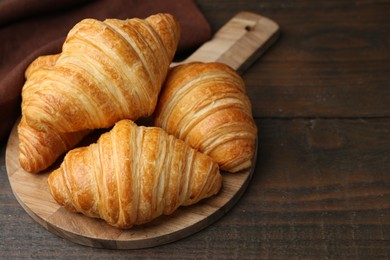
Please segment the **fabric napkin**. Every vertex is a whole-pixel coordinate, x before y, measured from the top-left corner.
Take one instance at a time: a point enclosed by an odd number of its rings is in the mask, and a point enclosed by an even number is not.
[[[49,0],[0,0],[0,135],[0,142],[5,140],[20,114],[21,90],[24,83],[24,72],[28,65],[38,56],[49,54],[59,53],[68,31],[78,22],[85,18],[95,18],[101,20],[108,18],[126,19],[135,17],[144,18],[155,13],[164,12],[173,14],[179,20],[182,30],[177,55],[183,55],[192,51],[211,38],[211,27],[196,5],[192,0],[166,0],[162,1],[144,0],[59,0],[55,1]]]

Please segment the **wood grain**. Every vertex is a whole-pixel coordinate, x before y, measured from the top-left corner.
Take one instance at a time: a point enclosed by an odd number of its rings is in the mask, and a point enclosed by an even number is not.
[[[221,22],[227,19],[241,7],[247,10],[260,13],[277,21],[281,29],[279,41],[255,64],[244,75],[249,95],[252,99],[254,113],[255,117],[276,117],[280,118],[299,117],[377,117],[390,116],[390,89],[387,75],[390,70],[390,54],[389,50],[390,34],[390,14],[389,1],[351,1],[347,0],[335,1],[300,1],[288,4],[285,0],[265,1],[245,1],[239,4],[227,3],[221,0],[212,1],[198,0],[198,4],[213,25],[214,31],[222,26]]]
[[[55,202],[51,196],[47,183],[47,179],[52,168],[35,176],[25,172],[19,163],[17,121],[10,135],[7,146],[6,163],[9,180],[14,194],[18,201],[30,216],[36,221],[52,232],[73,242],[89,246],[120,249],[129,249],[151,247],[171,242],[192,234],[205,227],[219,218],[236,203],[248,185],[255,167],[255,157],[251,169],[235,174],[224,173],[222,190],[218,195],[190,207],[181,207],[171,215],[160,217],[150,223],[127,230],[121,230],[112,227],[100,220],[89,218],[79,214],[70,213]],[[197,61],[207,62],[212,61],[224,62],[233,68],[243,71],[276,40],[279,28],[276,23],[260,15],[246,12],[238,14],[223,27],[210,42],[208,42],[186,60],[186,62]],[[221,44],[224,47],[218,48]]]
[[[210,41],[204,44],[187,58],[183,63],[196,61],[207,62],[221,62],[227,64],[241,74],[271,46],[273,45],[278,38],[280,29],[278,24],[269,18],[254,13],[246,12],[240,12],[227,22],[223,27],[218,30]],[[172,64],[175,65],[181,64],[180,62]]]
[[[101,258],[196,258],[257,259],[276,258],[341,259],[346,258],[387,259],[390,255],[390,194],[389,157],[390,141],[388,137],[390,126],[390,119],[367,119],[363,120],[343,119],[257,119],[256,123],[260,130],[259,146],[256,169],[250,182],[239,202],[220,219],[201,232],[195,233],[189,237],[158,247],[127,251],[99,250],[83,247],[57,237],[44,229],[27,215],[13,198],[5,173],[1,176],[0,193],[3,202],[0,215],[3,247],[6,257],[40,257],[57,258],[95,256]]]

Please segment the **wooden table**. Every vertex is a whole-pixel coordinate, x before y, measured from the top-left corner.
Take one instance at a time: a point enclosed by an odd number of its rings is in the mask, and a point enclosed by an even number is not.
[[[141,257],[182,259],[187,258],[245,258],[374,259],[390,259],[390,40],[390,1],[285,1],[279,0],[247,1],[212,1],[198,0],[197,3],[215,31],[239,11],[250,11],[267,16],[278,22],[281,28],[281,36],[277,43],[243,75],[252,102],[255,119],[259,129],[259,150],[256,169],[252,180],[242,198],[226,215],[202,231],[176,242],[148,249],[130,250],[107,250],[81,246],[63,239],[49,232],[27,215],[13,196],[7,177],[5,165],[5,143],[0,146],[0,256],[7,258],[70,258],[137,258]]]

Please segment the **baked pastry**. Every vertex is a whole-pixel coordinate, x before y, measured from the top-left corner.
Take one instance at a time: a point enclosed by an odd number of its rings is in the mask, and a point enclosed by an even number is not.
[[[67,153],[61,166],[50,174],[48,181],[51,192],[55,200],[69,210],[81,213],[90,217],[103,219],[110,225],[124,229],[151,221],[161,215],[168,215],[175,211],[180,205],[190,205],[215,194],[220,190],[222,183],[222,178],[217,164],[208,156],[196,151],[180,140],[157,127],[150,127],[138,126],[130,120],[121,120],[108,132],[101,135],[97,142],[85,147],[75,148]]]
[[[46,131],[50,128],[60,132],[74,132],[88,129],[109,128],[118,121],[125,118],[134,120],[151,115],[154,111],[160,89],[175,53],[178,44],[180,33],[180,28],[174,17],[169,14],[157,14],[144,19],[135,18],[126,20],[108,19],[102,22],[94,19],[84,19],[73,27],[68,34],[59,57],[54,66],[41,77],[38,90],[30,91],[28,81],[22,91],[22,109],[27,123],[35,129]]]
[[[90,130],[68,133],[59,133],[55,130],[46,132],[37,130],[29,126],[26,122],[22,116],[22,118],[18,125],[19,147],[19,161],[21,166],[26,172],[33,173],[38,173],[48,168],[64,153],[78,144],[83,138],[89,134]]]
[[[66,133],[60,133],[57,131],[49,128],[48,131],[41,131],[31,127],[27,123],[24,116],[22,116],[17,128],[19,141],[19,161],[22,168],[26,171],[32,173],[38,173],[52,165],[63,153],[72,148],[84,138],[89,132],[88,130],[78,132]],[[39,88],[40,78],[46,74],[54,65],[60,55],[48,55],[39,57],[30,64],[25,73],[25,76],[30,86],[27,87],[28,91],[34,91]]]
[[[212,157],[219,165],[222,170],[236,172],[251,167],[256,148],[257,128],[252,116],[251,103],[245,92],[244,81],[235,71],[225,64],[216,62],[210,63],[193,62],[188,64],[180,65],[171,70],[161,91],[154,117],[154,124],[188,143],[192,147]]]

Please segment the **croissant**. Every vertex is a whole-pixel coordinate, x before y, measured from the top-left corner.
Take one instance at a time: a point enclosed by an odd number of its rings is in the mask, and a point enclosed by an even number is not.
[[[26,171],[32,173],[37,173],[47,168],[51,165],[66,151],[73,147],[78,143],[90,132],[87,130],[78,132],[66,133],[59,133],[56,131],[51,129],[46,132],[37,130],[28,125],[23,115],[17,127],[19,140],[19,161],[22,168]],[[26,78],[30,87],[26,88],[30,91],[34,91],[39,88],[40,79],[53,67],[59,56],[58,54],[56,55],[48,55],[39,57],[30,64],[25,73]]]
[[[243,80],[233,69],[222,63],[206,63],[195,62],[178,66],[170,72],[162,89],[154,116],[155,125],[161,127],[169,133],[183,140],[196,149],[212,157],[219,165],[220,169],[231,172],[237,172],[251,167],[256,148],[257,128],[252,116],[251,103],[245,92],[245,86]]]
[[[19,147],[19,161],[22,168],[27,172],[34,173],[38,173],[52,165],[61,155],[79,143],[89,132],[88,130],[69,133],[59,133],[56,131],[50,131],[46,132],[37,130],[28,125],[23,117],[22,118],[18,125]]]
[[[157,14],[144,19],[135,18],[126,20],[108,19],[102,22],[94,19],[84,19],[73,27],[69,32],[63,45],[61,54],[53,67],[47,71],[46,75],[42,78],[38,89],[30,92],[28,81],[22,92],[22,109],[27,122],[33,128],[46,131],[50,128],[60,132],[74,132],[88,129],[109,128],[116,122],[124,118],[133,120],[151,115],[154,111],[161,86],[164,81],[178,44],[180,33],[180,26],[171,14]]]
[[[190,205],[218,193],[222,184],[222,178],[217,164],[208,156],[196,151],[180,140],[157,127],[151,127],[137,126],[132,120],[121,120],[108,132],[101,135],[97,142],[85,147],[76,148],[68,152],[59,168],[53,171],[48,178],[48,183],[54,199],[70,211],[79,212],[90,217],[103,219],[108,223],[113,226],[125,229],[151,221],[161,215],[168,215],[172,213],[181,205]]]

